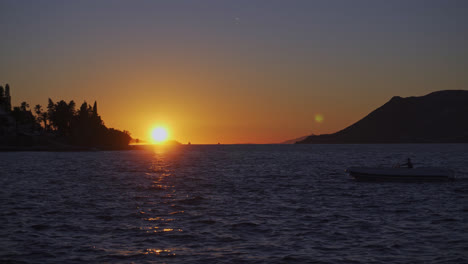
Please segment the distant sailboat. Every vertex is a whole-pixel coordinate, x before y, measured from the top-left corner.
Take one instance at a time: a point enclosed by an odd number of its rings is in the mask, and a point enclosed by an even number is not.
[[[191,144],[190,140],[187,144],[187,145],[191,145]]]

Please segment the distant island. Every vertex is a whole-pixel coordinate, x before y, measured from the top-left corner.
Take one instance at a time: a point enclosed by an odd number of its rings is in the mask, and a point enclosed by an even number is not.
[[[468,91],[464,90],[445,90],[431,93],[424,96],[403,98],[398,96],[393,97],[390,101],[378,108],[362,119],[350,126],[333,134],[315,135],[310,136],[295,143],[300,144],[357,143],[468,143]]]
[[[20,106],[11,107],[11,102],[10,88],[8,84],[4,87],[0,85],[0,150],[79,150],[102,149],[108,150],[115,149],[126,149],[131,139],[129,132],[106,127],[98,112],[96,100],[92,106],[85,102],[77,109],[74,101],[66,102],[63,100],[55,103],[49,98],[47,106],[45,109],[39,104],[35,105],[32,112],[28,103],[22,102]]]

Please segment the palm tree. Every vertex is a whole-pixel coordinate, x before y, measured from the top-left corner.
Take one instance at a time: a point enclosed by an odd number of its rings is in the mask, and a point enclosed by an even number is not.
[[[42,106],[39,104],[37,104],[34,108],[35,113],[39,116],[41,115],[42,111]]]
[[[47,124],[48,114],[47,112],[43,112],[42,106],[39,104],[37,104],[34,108],[34,110],[37,116],[37,119],[39,123],[43,122],[44,124],[44,129],[48,130],[47,129]]]
[[[24,112],[28,111],[29,105],[27,102],[22,102],[20,108],[20,110]]]

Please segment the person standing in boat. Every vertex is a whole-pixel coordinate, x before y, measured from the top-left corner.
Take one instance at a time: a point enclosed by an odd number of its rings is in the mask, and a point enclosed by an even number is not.
[[[407,166],[409,168],[413,168],[413,165],[409,157],[407,160],[407,163],[400,165],[403,166]]]

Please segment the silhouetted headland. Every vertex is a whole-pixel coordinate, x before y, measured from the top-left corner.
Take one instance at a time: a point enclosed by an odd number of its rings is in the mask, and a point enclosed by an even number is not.
[[[63,151],[96,150],[100,149],[109,150],[129,149],[128,145],[131,139],[129,132],[106,127],[98,112],[96,101],[92,107],[85,102],[77,109],[74,101],[66,102],[63,100],[55,103],[49,98],[46,110],[39,104],[33,108],[34,114],[29,108],[29,104],[23,101],[20,106],[16,106],[12,108],[11,103],[10,88],[8,84],[4,88],[0,85],[0,150],[8,151],[23,150],[56,150]]]
[[[332,134],[318,135],[312,135],[301,141],[296,142],[300,144],[347,143],[468,143],[468,91],[464,90],[447,90],[434,92],[420,97],[410,97],[404,98],[396,96],[382,106],[378,108],[362,119],[350,126],[342,130]]]
[[[309,136],[303,136],[301,137],[289,140],[284,141],[280,143],[276,143],[279,144],[294,144],[299,141],[301,141],[307,138]],[[313,135],[308,135],[310,136],[314,135],[312,134]]]

